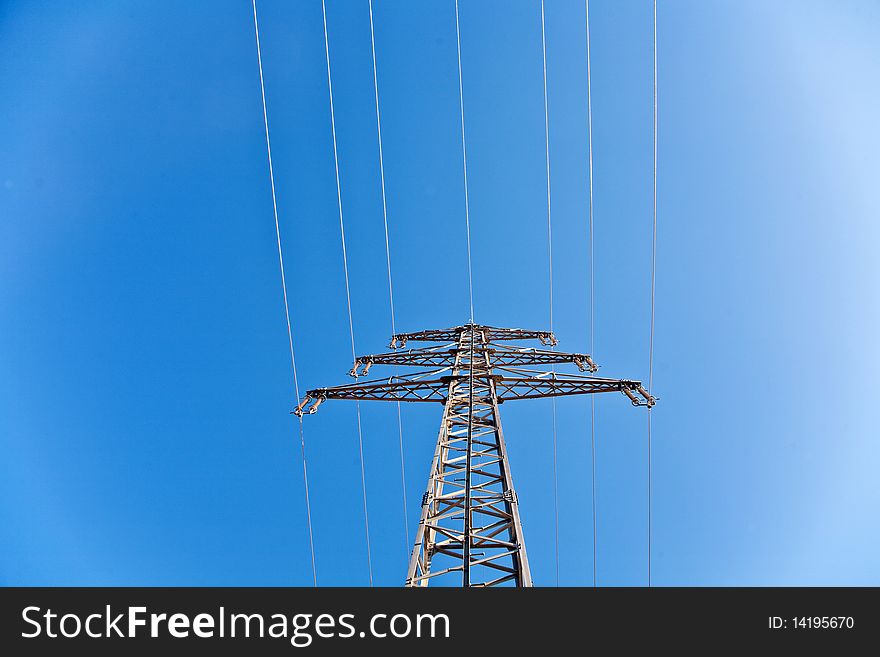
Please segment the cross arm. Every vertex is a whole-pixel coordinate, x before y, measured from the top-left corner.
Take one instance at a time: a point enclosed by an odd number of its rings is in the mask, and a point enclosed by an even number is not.
[[[445,402],[448,391],[450,377],[408,380],[393,377],[385,380],[378,380],[355,384],[309,390],[304,398],[293,412],[298,416],[315,413],[322,402],[329,399],[416,402]]]
[[[431,402],[446,403],[451,383],[468,381],[468,375],[437,376],[435,372],[431,377],[405,379],[397,377],[355,384],[314,389],[309,391],[293,412],[298,416],[315,413],[322,402],[329,399],[412,402]],[[620,392],[627,396],[633,405],[649,407],[655,405],[655,400],[638,381],[572,376],[555,374],[533,377],[513,377],[492,374],[474,377],[481,380],[492,380],[499,403],[512,400],[613,392]]]
[[[552,346],[558,342],[551,331],[539,331],[520,329],[500,328],[481,325],[465,325],[448,329],[430,330],[408,333],[402,333],[392,336],[390,345],[391,349],[402,348],[409,341],[448,342],[456,342],[463,332],[472,328],[484,335],[487,342],[503,340],[529,340],[538,339],[543,345]]]
[[[477,349],[478,354],[488,353],[493,366],[502,367],[573,363],[582,371],[596,372],[599,368],[593,361],[589,354],[567,353],[550,350],[528,348],[514,348],[491,344]],[[358,356],[349,374],[354,377],[366,375],[373,365],[415,366],[422,367],[449,367],[455,363],[459,348],[453,346],[440,348],[435,347]]]
[[[555,375],[557,377],[498,377],[495,384],[499,402],[520,399],[532,399],[548,397],[603,393],[608,392],[620,392],[627,396],[634,406],[652,406],[657,402],[638,381],[599,378]]]

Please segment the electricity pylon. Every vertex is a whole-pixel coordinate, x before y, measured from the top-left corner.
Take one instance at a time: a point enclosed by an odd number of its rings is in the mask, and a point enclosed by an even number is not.
[[[414,374],[308,391],[293,413],[300,416],[313,413],[324,400],[337,399],[442,403],[444,410],[405,585],[413,587],[452,581],[468,588],[499,585],[532,586],[532,581],[522,531],[517,495],[514,490],[498,405],[511,400],[612,392],[623,392],[635,406],[652,406],[656,402],[640,382],[526,369],[533,365],[575,364],[581,372],[595,373],[598,368],[588,354],[555,352],[556,339],[551,332],[489,327],[472,323],[454,328],[393,335],[390,346],[393,352],[357,357],[349,374],[355,378],[365,375],[373,365],[416,366],[432,368]],[[511,341],[537,339],[546,349],[500,344]],[[441,344],[403,350],[408,341]]]

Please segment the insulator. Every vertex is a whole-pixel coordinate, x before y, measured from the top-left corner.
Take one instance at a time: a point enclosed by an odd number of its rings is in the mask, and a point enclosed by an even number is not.
[[[624,386],[622,389],[622,391],[631,401],[635,407],[642,404],[632,391],[628,387]]]
[[[303,417],[305,407],[309,402],[311,398],[307,395],[298,405],[292,413],[298,417]]]

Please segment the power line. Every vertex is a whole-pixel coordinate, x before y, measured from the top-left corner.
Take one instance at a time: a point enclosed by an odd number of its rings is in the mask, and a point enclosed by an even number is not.
[[[551,184],[549,142],[549,116],[547,84],[546,44],[545,31],[544,1],[541,1],[541,25],[542,47],[543,81],[544,116],[545,138],[545,158],[547,202],[548,248],[549,274],[549,305],[550,309],[549,320],[551,333],[553,329],[553,272],[552,249],[551,204]]]
[[[276,196],[266,100],[264,78],[262,64],[259,29],[257,13],[256,0],[252,0],[256,43],[259,71],[262,103],[273,209],[283,296],[295,393],[298,402],[300,397],[296,361],[287,291]],[[309,487],[302,416],[299,416],[299,431],[305,490],[305,497],[313,578],[314,586],[317,586],[316,566],[310,503]]]
[[[396,334],[394,302],[390,250],[385,183],[384,164],[378,84],[372,0],[369,0],[369,9],[372,61],[374,82],[380,173],[386,256],[391,326],[392,336]],[[407,489],[406,484],[404,447],[403,442],[401,406],[398,401],[397,406],[397,414],[399,433],[399,448],[400,454],[403,512],[405,533],[404,537],[405,559],[409,559],[409,531],[406,498]]]
[[[458,0],[455,0],[455,11],[459,92],[460,106],[462,151],[464,182],[465,215],[466,221],[469,299],[470,321],[474,323],[474,314],[473,291],[471,255],[471,247],[469,213],[468,182],[465,129],[465,121],[463,99],[463,91],[459,10]]]
[[[553,328],[553,268],[552,245],[551,202],[551,182],[549,140],[549,113],[547,83],[547,69],[544,0],[541,4],[541,24],[543,79],[544,119],[545,135],[545,158],[546,170],[548,247],[549,281],[549,328],[552,334]],[[556,585],[559,586],[559,515],[557,442],[556,401],[553,397],[551,401],[552,413],[554,501],[555,554],[556,572]],[[555,366],[552,371],[555,376]]]
[[[341,191],[334,108],[327,22],[326,3],[322,0],[323,23],[330,109],[331,125],[337,194],[343,261],[345,278],[345,286],[350,332],[352,358],[354,362],[357,358],[354,335],[349,277],[341,196]],[[366,489],[361,418],[359,404],[356,403],[357,424],[365,526],[365,534],[370,585],[373,586],[373,581],[368,512]]]
[[[593,152],[592,119],[591,68],[591,52],[589,18],[589,0],[585,1],[586,20],[586,45],[588,142],[589,164],[589,243],[590,264],[589,277],[589,306],[590,352],[591,356],[595,356],[595,292],[593,194]],[[597,587],[597,512],[596,489],[596,451],[595,428],[595,399],[591,396],[590,401],[591,469],[593,544],[593,586]]]
[[[657,156],[658,134],[658,86],[657,63],[657,0],[653,4],[653,213],[652,236],[651,269],[651,298],[648,393],[651,394],[653,379],[653,364],[655,321],[656,246],[657,242]],[[651,586],[652,517],[652,464],[651,407],[647,411],[648,485],[648,586]]]

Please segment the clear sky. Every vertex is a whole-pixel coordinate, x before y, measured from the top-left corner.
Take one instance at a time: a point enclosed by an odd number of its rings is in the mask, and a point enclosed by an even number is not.
[[[0,8],[0,512],[0,583],[11,585],[307,585],[311,582],[301,466],[275,240],[250,0],[220,2],[4,3]],[[880,6],[871,0],[661,1],[659,12],[660,126],[654,437],[654,583],[664,585],[880,584],[880,449],[876,415],[880,136]],[[540,4],[534,0],[460,1],[477,322],[547,329],[549,316]],[[376,0],[374,10],[397,328],[408,331],[467,321],[465,235],[453,2]],[[258,2],[279,208],[301,387],[344,384],[350,363],[320,0]],[[651,1],[594,0],[591,4],[595,188],[596,359],[604,376],[647,378],[650,287],[652,95]],[[367,1],[327,0],[355,338],[361,354],[385,350],[390,330]],[[584,2],[548,0],[546,14],[553,214],[554,324],[562,350],[588,350],[587,136]],[[598,584],[639,585],[647,582],[646,414],[615,395],[597,401]],[[305,421],[319,584],[368,583],[354,405],[337,401]],[[505,403],[503,415],[533,575],[537,584],[555,583],[550,403]],[[375,402],[362,407],[374,578],[379,585],[401,585],[412,538],[404,533],[395,407]],[[560,583],[587,586],[593,582],[588,403],[584,398],[559,400]],[[409,525],[414,529],[436,436],[440,407],[403,407]]]

